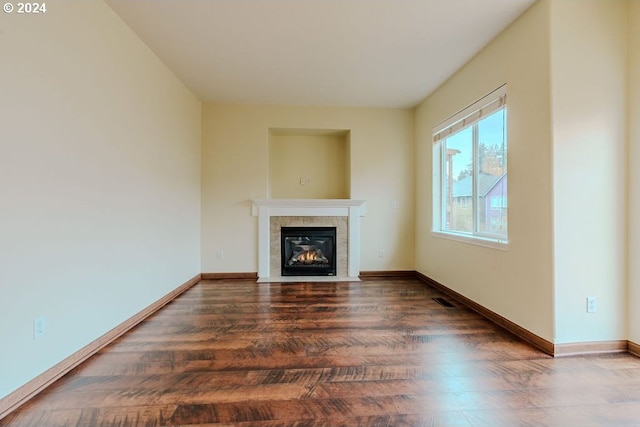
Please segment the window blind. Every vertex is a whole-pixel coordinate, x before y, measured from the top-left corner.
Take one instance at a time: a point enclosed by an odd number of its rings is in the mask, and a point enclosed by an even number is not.
[[[433,131],[433,141],[435,143],[450,136],[499,110],[505,106],[507,101],[506,86],[505,84],[489,94],[480,99],[436,126]]]

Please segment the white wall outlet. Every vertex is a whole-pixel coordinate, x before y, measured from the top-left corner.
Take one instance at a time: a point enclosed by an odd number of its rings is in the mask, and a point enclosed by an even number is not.
[[[391,207],[394,209],[398,209],[400,205],[400,202],[398,201],[392,201],[391,203]]]
[[[34,320],[33,329],[34,339],[40,338],[41,337],[45,335],[46,331],[46,325],[45,318],[41,317]]]
[[[596,297],[587,297],[586,301],[587,303],[587,307],[586,309],[587,313],[596,313],[597,311],[597,302]]]
[[[378,256],[380,258],[384,258],[385,254],[385,253],[383,249],[379,249]]]
[[[223,260],[224,258],[224,251],[220,250],[218,252],[217,250],[216,256],[218,260]]]

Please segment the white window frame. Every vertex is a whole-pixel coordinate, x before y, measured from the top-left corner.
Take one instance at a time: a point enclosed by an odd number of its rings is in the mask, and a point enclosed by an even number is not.
[[[436,126],[433,130],[433,214],[432,236],[493,248],[506,250],[508,246],[508,230],[506,236],[501,236],[478,232],[459,232],[445,229],[442,221],[446,216],[446,207],[442,200],[443,188],[443,176],[446,160],[443,152],[442,141],[460,131],[468,128],[497,111],[507,107],[507,86],[503,85]],[[476,185],[474,185],[472,203],[477,203]],[[476,147],[474,143],[473,161],[477,163]],[[474,225],[477,220],[477,213],[474,219]]]

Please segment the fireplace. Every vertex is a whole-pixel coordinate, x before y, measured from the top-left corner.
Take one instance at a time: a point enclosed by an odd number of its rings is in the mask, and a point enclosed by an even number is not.
[[[281,276],[336,276],[336,227],[281,227]]]
[[[367,205],[365,200],[339,199],[252,199],[251,204],[251,214],[258,218],[258,282],[274,282],[282,280],[281,271],[281,237],[280,233],[282,227],[299,227],[330,226],[337,227],[336,258],[336,276],[308,276],[310,281],[346,280],[357,281],[360,271],[360,217],[366,216]],[[295,276],[289,276],[290,280],[295,280]]]

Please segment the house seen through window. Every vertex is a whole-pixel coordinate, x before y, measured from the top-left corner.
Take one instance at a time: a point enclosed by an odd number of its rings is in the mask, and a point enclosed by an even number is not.
[[[434,184],[434,232],[461,237],[506,243],[508,235],[507,155],[507,117],[506,88],[503,86],[454,116],[434,129],[434,170],[438,171]]]

